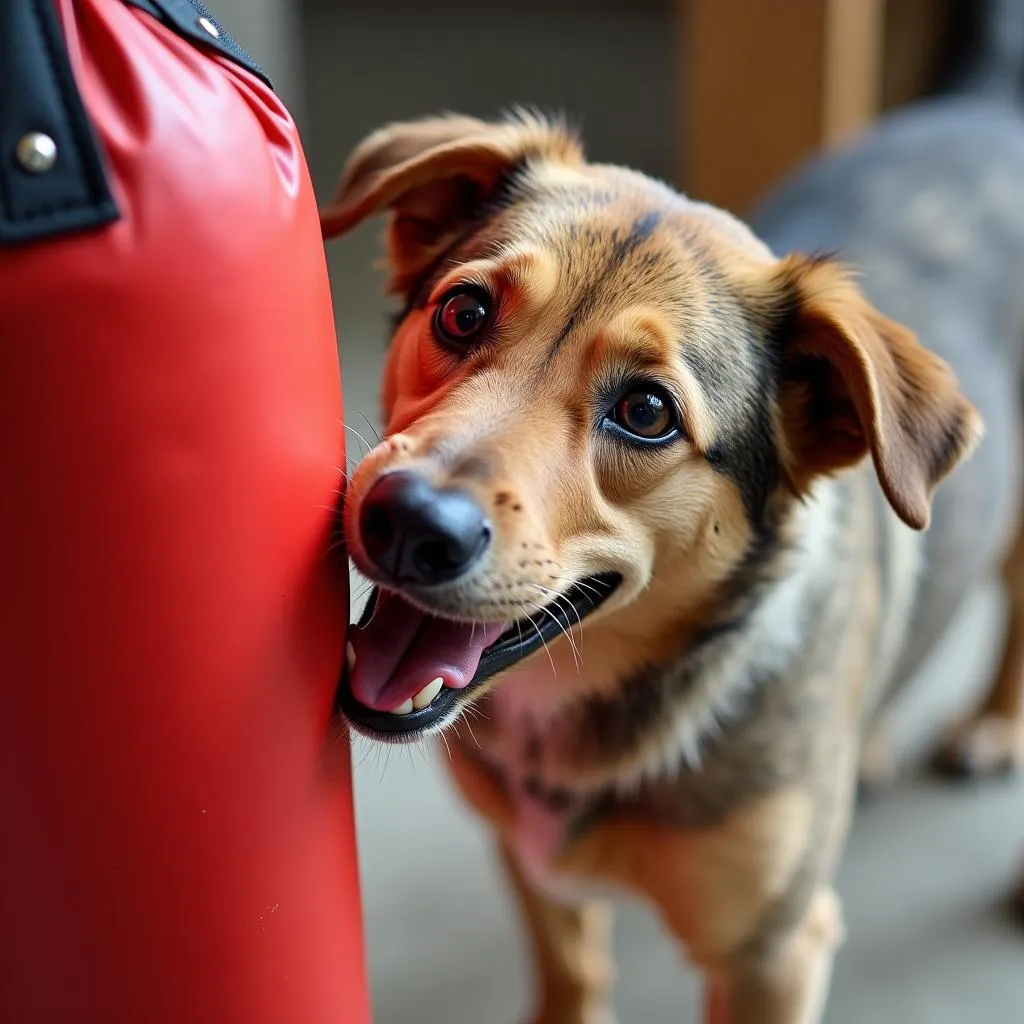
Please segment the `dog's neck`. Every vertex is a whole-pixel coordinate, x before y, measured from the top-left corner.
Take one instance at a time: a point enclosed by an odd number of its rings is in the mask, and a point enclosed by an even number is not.
[[[841,480],[820,482],[807,502],[793,506],[784,528],[761,555],[767,564],[747,569],[758,581],[756,594],[740,593],[734,607],[725,609],[721,625],[690,638],[673,658],[636,670],[638,638],[613,634],[586,637],[578,685],[569,701],[551,676],[556,664],[541,656],[504,679],[488,700],[484,713],[492,719],[493,745],[485,742],[485,751],[505,773],[532,775],[557,788],[570,787],[574,792],[629,791],[650,780],[699,766],[705,749],[741,715],[753,690],[788,672],[806,644],[808,619],[830,588],[830,550],[843,515],[845,483]],[[622,672],[621,656],[631,659],[633,670]]]

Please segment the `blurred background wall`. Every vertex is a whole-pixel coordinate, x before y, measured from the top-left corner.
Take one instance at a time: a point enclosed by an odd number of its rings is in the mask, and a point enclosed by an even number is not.
[[[563,110],[584,130],[588,152],[596,159],[629,163],[654,175],[672,179],[676,171],[673,20],[671,4],[661,0],[527,0],[508,5],[455,0],[432,4],[390,0],[369,4],[306,0],[303,36],[306,98],[306,137],[318,195],[329,198],[347,152],[368,132],[385,122],[449,109],[489,117],[516,103],[530,103],[547,110]],[[376,220],[328,250],[346,362],[345,392],[348,421],[361,431],[360,413],[376,421],[376,393],[363,382],[376,377],[387,325],[381,300],[382,276],[371,266],[380,253],[381,220]]]

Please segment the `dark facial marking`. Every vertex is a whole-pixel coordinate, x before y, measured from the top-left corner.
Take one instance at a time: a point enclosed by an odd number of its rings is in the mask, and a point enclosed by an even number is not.
[[[569,335],[575,324],[575,316],[570,316],[562,330],[556,339],[554,345],[555,349],[557,350]]]
[[[649,239],[661,220],[661,214],[657,211],[652,210],[637,218],[628,233],[616,240],[612,250],[613,258],[617,265],[623,262],[645,242]]]
[[[609,256],[602,274],[589,284],[569,316],[564,327],[554,341],[548,355],[548,361],[554,358],[578,321],[588,313],[596,304],[601,290],[631,256],[639,250],[652,235],[662,218],[661,212],[649,211],[636,219],[628,232],[613,237]],[[607,244],[600,231],[575,226],[570,235],[571,239],[599,248]],[[571,264],[571,257],[568,253],[565,260]]]
[[[711,466],[731,479],[739,489],[748,518],[756,527],[762,522],[767,501],[780,481],[780,469],[771,415],[776,368],[771,346],[758,342],[754,325],[737,316],[721,316],[716,334],[681,345],[681,356],[704,393],[715,423],[715,439],[704,455]]]

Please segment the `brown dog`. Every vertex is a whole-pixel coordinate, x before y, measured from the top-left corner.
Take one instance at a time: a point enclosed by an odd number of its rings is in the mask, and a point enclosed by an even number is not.
[[[985,773],[1022,760],[1020,682],[1024,620],[1024,542],[1009,543],[1019,518],[1016,482],[1024,243],[1024,126],[1014,113],[939,104],[890,120],[854,150],[823,161],[779,197],[763,218],[768,245],[737,220],[628,170],[589,164],[564,128],[527,116],[494,125],[459,116],[391,126],[369,137],[354,154],[322,222],[328,237],[389,209],[391,286],[405,301],[384,374],[385,439],[354,472],[345,507],[345,535],[357,567],[382,587],[353,642],[339,702],[351,725],[368,736],[403,743],[451,727],[453,771],[469,803],[493,823],[532,936],[540,985],[538,1023],[592,1024],[609,1019],[609,915],[592,890],[619,887],[649,898],[709,981],[709,1019],[720,1024],[810,1024],[819,1020],[843,923],[831,880],[850,814],[862,742],[885,697],[934,644],[972,583],[1010,551],[1006,572],[1013,614],[1004,659],[986,707],[945,746],[947,762]],[[785,251],[826,247],[856,259],[874,300],[922,333],[942,359],[870,302],[838,262]],[[989,439],[934,498],[935,486],[973,449],[982,433],[975,403],[990,422]]]

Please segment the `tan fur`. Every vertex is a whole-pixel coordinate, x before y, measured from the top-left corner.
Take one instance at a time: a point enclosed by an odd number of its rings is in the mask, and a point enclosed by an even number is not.
[[[835,892],[827,887],[817,890],[803,918],[789,934],[785,943],[768,958],[734,965],[712,981],[708,1017],[710,1024],[814,1024],[821,1019],[825,1004],[834,952],[841,942],[844,934],[840,904]]]
[[[391,282],[392,290],[400,292],[428,259],[443,247],[461,223],[466,208],[479,196],[494,188],[499,172],[511,163],[529,156],[556,160],[561,164],[579,163],[582,155],[577,143],[569,135],[532,116],[526,115],[500,128],[469,117],[447,117],[385,127],[368,137],[351,156],[334,198],[321,217],[326,238],[343,232],[368,216],[389,208],[392,212],[389,233],[389,256],[396,272]]]
[[[711,982],[710,1019],[717,1024],[815,1024],[842,929],[831,878],[848,819],[862,713],[875,694],[880,605],[869,475],[856,468],[867,453],[895,513],[915,530],[927,525],[933,489],[975,443],[981,426],[946,366],[868,304],[841,266],[797,256],[778,261],[740,222],[624,170],[586,164],[577,143],[557,127],[530,118],[501,125],[451,118],[383,128],[357,149],[324,216],[324,235],[338,234],[372,213],[389,209],[392,285],[411,303],[392,343],[385,374],[386,439],[354,473],[345,510],[346,535],[355,564],[373,576],[357,530],[360,502],[382,473],[402,467],[474,494],[495,524],[488,568],[431,596],[429,611],[474,621],[516,620],[595,572],[618,572],[623,584],[582,628],[473,694],[485,716],[453,746],[451,770],[466,800],[498,833],[533,938],[540,985],[539,1023],[598,1024],[605,1019],[610,972],[602,913],[589,901],[567,908],[556,891],[563,882],[609,882],[649,897]],[[743,596],[728,591],[756,539],[746,480],[714,466],[731,399],[701,368],[720,365],[722,335],[768,332],[787,325],[779,398],[766,413],[778,430],[784,480],[767,499],[764,514],[779,532],[779,552],[762,570],[778,586],[747,610],[744,631],[708,651],[666,715],[620,752],[581,710],[616,698],[648,669],[670,664]],[[639,457],[594,432],[594,394],[627,362],[667,383],[679,398],[684,438]],[[468,282],[498,298],[492,341],[459,359],[438,348],[430,320],[443,293]],[[778,675],[753,716],[716,746],[716,730],[748,700],[746,666],[749,660]],[[533,203],[510,198],[467,243],[467,220],[524,166]],[[813,631],[794,621],[809,588],[827,576],[831,586],[814,609]],[[832,527],[840,505],[850,516],[840,549]],[[739,415],[752,403],[738,394]]]
[[[741,808],[716,827],[679,833],[624,816],[602,822],[558,859],[554,870],[568,875],[613,882],[625,891],[649,895],[696,964],[713,972],[721,970],[755,931],[763,916],[785,892],[805,854],[810,830],[812,810],[810,794],[797,789],[779,791]]]
[[[531,938],[538,992],[537,1005],[531,1024],[613,1024],[609,997],[614,974],[611,958],[611,911],[606,904],[594,901],[581,905],[555,903],[542,897],[523,875],[514,856],[502,847],[502,861],[517,898]]]

